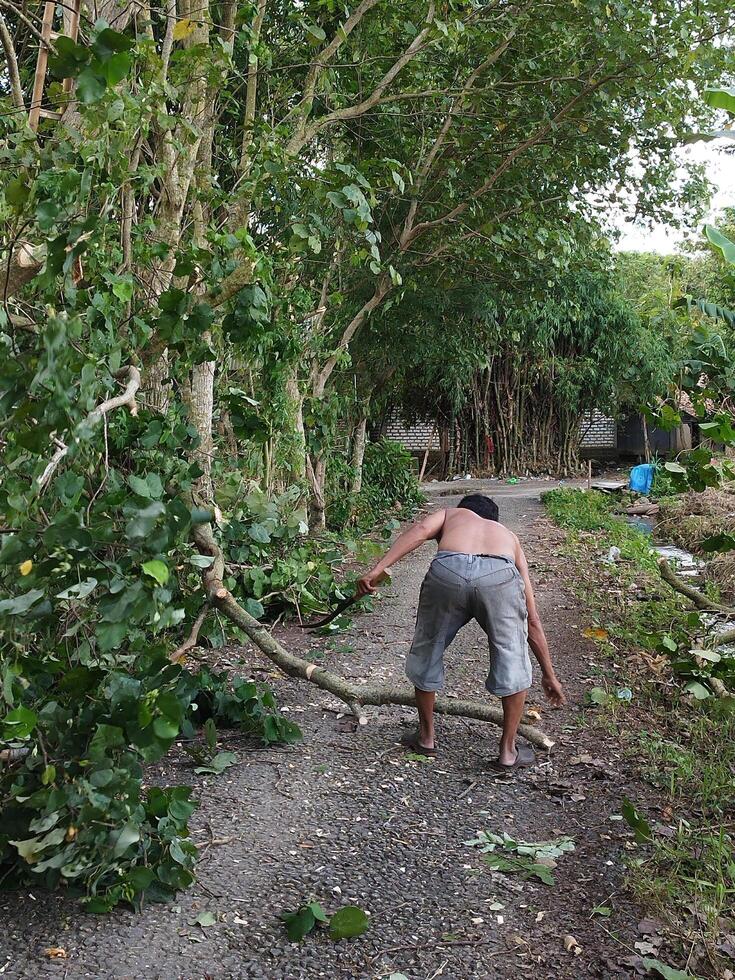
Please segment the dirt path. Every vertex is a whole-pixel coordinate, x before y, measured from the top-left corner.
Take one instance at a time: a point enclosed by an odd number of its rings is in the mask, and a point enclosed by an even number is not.
[[[304,729],[304,745],[265,750],[230,737],[227,747],[238,750],[242,762],[214,781],[195,777],[187,760],[167,760],[158,777],[195,785],[201,806],[193,822],[195,839],[204,846],[197,884],[174,904],[102,917],[81,914],[73,903],[43,893],[0,895],[0,976],[31,978],[42,976],[187,980],[379,978],[402,972],[408,980],[537,977],[588,978],[630,975],[620,963],[632,950],[626,927],[636,916],[619,893],[625,837],[621,822],[611,821],[627,788],[615,742],[601,744],[581,726],[579,707],[595,652],[580,636],[583,627],[558,554],[559,535],[543,517],[537,493],[550,483],[500,487],[501,519],[523,536],[558,671],[567,685],[571,701],[565,712],[551,713],[535,684],[529,703],[542,708],[543,726],[559,740],[550,759],[514,779],[494,775],[485,765],[496,751],[496,731],[480,723],[440,719],[441,756],[432,763],[409,761],[395,742],[412,713],[398,709],[377,709],[368,728],[353,734],[337,716],[338,705],[313,687],[274,676],[261,660],[254,675],[273,681],[280,703]],[[418,589],[433,549],[426,546],[397,567],[391,591],[371,615],[358,619],[350,632],[328,642],[290,631],[283,638],[295,648],[323,651],[323,662],[356,679],[401,678],[403,658],[411,638]],[[467,841],[483,828],[533,842],[570,834],[577,850],[560,860],[553,888],[490,871]],[[288,943],[278,916],[313,896],[329,911],[355,902],[371,913],[371,929],[361,939],[334,944],[322,933],[297,946]],[[452,693],[480,697],[487,659],[483,635],[473,624],[460,634],[447,656]],[[218,662],[253,672],[254,654],[229,650]],[[441,494],[455,488],[437,485],[431,494],[432,506],[449,506],[459,498]],[[49,961],[42,951],[51,945],[65,948],[69,959]],[[205,910],[218,919],[207,930],[191,924]],[[583,951],[578,955],[564,948],[564,936],[573,935]],[[592,914],[598,905],[615,907],[609,919]],[[570,761],[588,751],[594,763]]]

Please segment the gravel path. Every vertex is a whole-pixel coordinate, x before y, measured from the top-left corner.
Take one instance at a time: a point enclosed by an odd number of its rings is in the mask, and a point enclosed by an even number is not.
[[[281,705],[302,726],[306,741],[300,746],[266,749],[229,737],[226,746],[239,752],[241,762],[217,779],[198,778],[184,758],[167,759],[155,777],[195,785],[201,806],[193,821],[194,837],[203,847],[198,883],[174,904],[98,917],[81,913],[77,906],[55,894],[0,894],[0,975],[4,978],[144,978],[148,980],[384,978],[400,972],[409,980],[537,977],[586,978],[630,975],[621,963],[635,938],[625,933],[636,912],[619,893],[626,835],[620,822],[610,820],[627,790],[616,743],[602,743],[583,728],[578,708],[594,652],[580,634],[585,625],[566,586],[564,560],[557,557],[559,534],[543,517],[537,494],[551,484],[530,482],[513,487],[490,484],[501,504],[501,519],[522,535],[558,670],[567,685],[571,704],[561,713],[548,710],[536,685],[529,701],[543,712],[540,724],[559,740],[550,759],[515,777],[496,776],[485,765],[497,751],[496,731],[481,723],[440,718],[441,755],[431,763],[408,760],[396,742],[413,713],[402,709],[375,709],[369,727],[356,733],[338,716],[339,706],[316,688],[275,675],[266,662],[247,650],[220,651],[219,663],[273,682]],[[426,546],[397,566],[389,595],[338,639],[311,638],[295,631],[282,631],[282,639],[294,648],[323,651],[323,662],[357,679],[399,679],[412,631],[419,585],[434,548]],[[577,850],[560,859],[553,888],[491,871],[465,842],[483,828],[530,841],[573,835]],[[357,903],[371,914],[371,928],[362,938],[335,944],[322,932],[297,945],[288,943],[278,915],[313,896],[331,913],[344,904]],[[459,696],[482,697],[487,654],[483,635],[473,624],[462,632],[447,655],[451,691]],[[460,488],[432,485],[431,506],[456,504]],[[206,929],[191,924],[203,910],[215,914],[216,924]],[[68,959],[48,960],[43,950],[54,945],[66,949]],[[598,905],[614,906],[613,916],[602,920],[591,912]],[[577,955],[564,947],[570,934],[582,949]],[[569,761],[583,752],[592,753],[591,764]]]

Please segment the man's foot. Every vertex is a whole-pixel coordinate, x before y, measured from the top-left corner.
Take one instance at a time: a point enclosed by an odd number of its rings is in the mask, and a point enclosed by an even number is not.
[[[524,768],[532,766],[536,760],[535,754],[532,749],[525,747],[516,747],[514,756],[510,753],[501,752],[499,758],[490,764],[493,769],[500,771],[511,771],[517,768]],[[510,761],[504,761],[510,757]]]
[[[430,757],[436,756],[436,747],[434,743],[427,745],[423,744],[420,738],[420,731],[417,729],[404,733],[400,738],[400,743],[404,746],[417,754],[421,754]]]

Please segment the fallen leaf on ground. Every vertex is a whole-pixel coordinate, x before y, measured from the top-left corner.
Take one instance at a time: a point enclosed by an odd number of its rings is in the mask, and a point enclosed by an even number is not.
[[[643,955],[657,952],[658,948],[658,944],[655,944],[648,941],[638,941],[634,943],[635,948]]]
[[[212,912],[204,911],[197,916],[195,920],[190,924],[194,925],[198,925],[204,928],[214,925],[217,921],[215,916]]]
[[[643,959],[642,964],[648,971],[655,971],[655,974],[667,980],[697,980],[699,979],[687,971],[683,971],[670,967],[658,960],[650,959]]]
[[[595,916],[608,917],[612,914],[612,908],[608,906],[602,905],[598,905],[593,908],[591,912],[591,916]]]
[[[45,949],[44,953],[48,958],[55,959],[65,959],[69,957],[65,949],[60,947],[50,947]]]
[[[581,633],[584,637],[600,641],[607,640],[609,637],[609,633],[604,629],[597,627],[588,627]]]
[[[637,923],[637,931],[642,935],[648,935],[658,933],[662,928],[663,924],[660,919],[652,918],[644,918]]]

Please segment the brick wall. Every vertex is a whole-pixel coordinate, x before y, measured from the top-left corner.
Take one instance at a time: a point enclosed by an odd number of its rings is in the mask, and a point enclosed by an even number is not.
[[[600,449],[617,449],[617,421],[594,409],[591,413],[586,413],[582,421],[580,429],[582,436],[580,446],[585,449],[595,448]]]
[[[403,444],[407,450],[414,452],[425,451],[434,425],[433,421],[424,421],[410,424],[405,421],[395,412],[390,415],[383,434],[387,438]],[[441,449],[438,432],[434,432],[431,449],[437,451]]]
[[[581,448],[613,449],[617,448],[617,421],[596,410],[584,416],[581,425]],[[433,421],[425,421],[409,424],[396,413],[391,413],[383,434],[388,438],[401,443],[412,452],[425,451],[433,426]],[[436,452],[441,449],[438,432],[434,432],[431,449]]]

